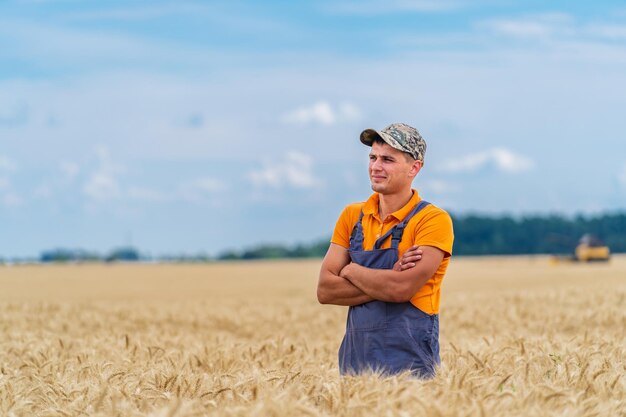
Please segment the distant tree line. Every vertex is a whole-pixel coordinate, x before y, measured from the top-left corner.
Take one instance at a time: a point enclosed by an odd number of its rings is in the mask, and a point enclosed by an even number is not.
[[[455,236],[454,255],[502,255],[525,254],[572,254],[582,235],[590,234],[600,239],[615,253],[626,253],[626,213],[613,213],[590,217],[580,215],[573,218],[568,218],[556,215],[515,218],[510,216],[492,217],[473,215],[453,217]]]
[[[219,255],[217,259],[222,260],[242,260],[265,259],[296,258],[315,258],[324,256],[328,248],[330,239],[325,239],[309,244],[298,244],[292,247],[283,245],[273,244],[263,244],[247,249],[240,251],[226,251]]]
[[[91,252],[79,249],[74,250],[61,248],[47,251],[44,251],[40,256],[40,262],[93,262],[97,261],[112,262],[121,261],[126,262],[130,262],[142,260],[142,256],[140,255],[139,251],[131,247],[123,247],[121,248],[117,248],[105,255],[101,255],[95,252]]]
[[[572,254],[581,237],[586,234],[591,234],[603,241],[613,253],[626,253],[626,212],[622,213],[609,213],[597,216],[578,216],[571,218],[558,215],[521,217],[473,215],[453,216],[455,239],[453,251],[455,255],[505,255],[528,254]],[[117,248],[104,255],[82,250],[56,249],[43,252],[38,259],[22,260],[28,262],[124,262],[147,261],[182,262],[204,262],[234,260],[272,259],[291,258],[319,258],[324,256],[329,245],[329,239],[322,239],[311,243],[291,245],[273,244],[260,244],[250,248],[238,250],[228,250],[214,257],[207,254],[187,255],[166,255],[154,257],[141,254],[137,249],[130,247]],[[0,258],[0,263],[12,261]]]
[[[558,215],[538,216],[530,216],[518,218],[511,216],[493,216],[477,215],[453,216],[455,239],[453,251],[455,255],[473,255],[572,254],[584,234],[591,234],[600,239],[615,253],[626,253],[626,213],[613,213],[592,217],[581,215],[571,218]],[[323,257],[329,245],[329,238],[306,245],[289,246],[272,244],[261,245],[241,251],[227,251],[218,256],[219,260]]]

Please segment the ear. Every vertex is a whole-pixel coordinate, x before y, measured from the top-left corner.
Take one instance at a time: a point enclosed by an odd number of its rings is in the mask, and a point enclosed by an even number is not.
[[[418,174],[421,169],[423,165],[423,162],[418,160],[415,160],[413,163],[409,172],[409,176],[414,177]]]

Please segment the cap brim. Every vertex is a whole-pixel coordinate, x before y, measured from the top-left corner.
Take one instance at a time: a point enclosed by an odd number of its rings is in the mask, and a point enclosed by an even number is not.
[[[365,129],[360,135],[360,141],[364,144],[368,146],[372,146],[372,144],[376,138],[378,138],[382,139],[382,136],[376,130],[372,129]]]

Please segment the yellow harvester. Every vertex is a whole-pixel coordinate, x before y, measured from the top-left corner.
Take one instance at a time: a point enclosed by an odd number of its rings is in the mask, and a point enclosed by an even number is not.
[[[589,234],[584,234],[581,238],[577,247],[576,246],[574,257],[576,261],[585,262],[597,262],[595,261],[605,262],[609,260],[610,256],[610,250],[601,240]]]

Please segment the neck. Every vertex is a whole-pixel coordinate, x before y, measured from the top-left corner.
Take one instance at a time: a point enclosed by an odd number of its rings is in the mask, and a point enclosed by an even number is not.
[[[379,214],[382,221],[390,214],[400,209],[406,205],[412,197],[413,193],[410,188],[399,193],[391,194],[379,194]]]

